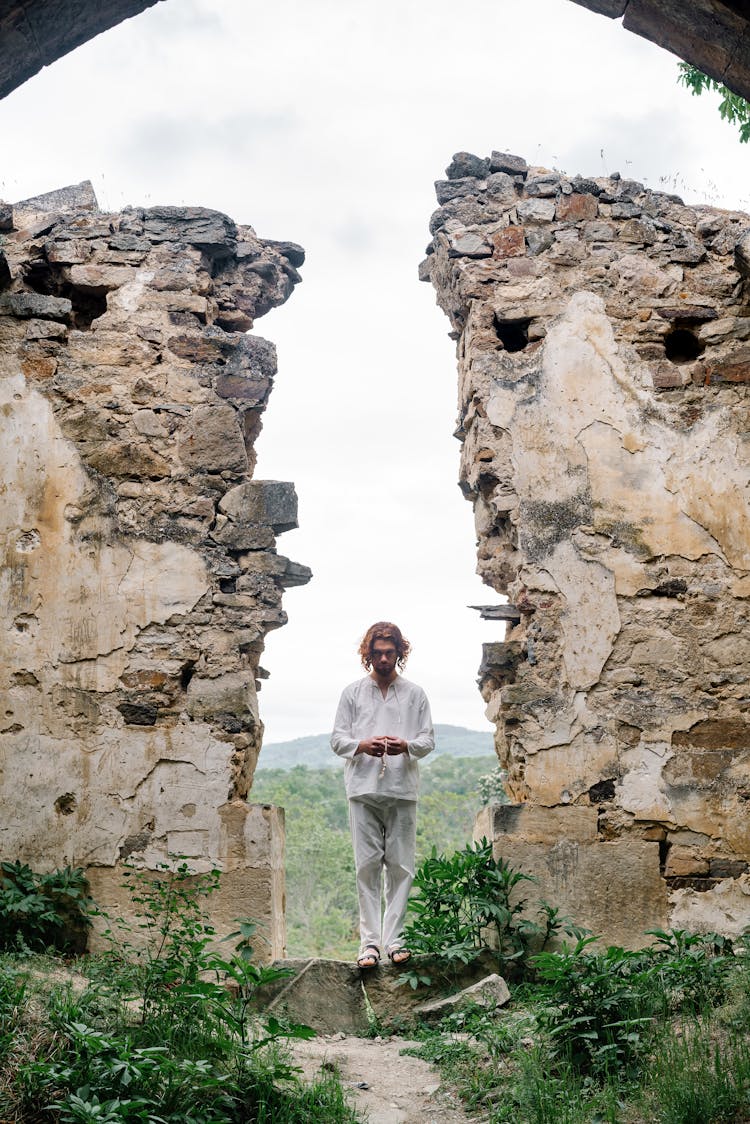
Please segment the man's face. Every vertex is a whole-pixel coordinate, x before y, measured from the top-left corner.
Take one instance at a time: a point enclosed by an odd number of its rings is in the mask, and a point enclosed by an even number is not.
[[[372,667],[378,677],[388,678],[395,672],[397,657],[397,649],[392,639],[377,639],[372,643],[371,654]]]

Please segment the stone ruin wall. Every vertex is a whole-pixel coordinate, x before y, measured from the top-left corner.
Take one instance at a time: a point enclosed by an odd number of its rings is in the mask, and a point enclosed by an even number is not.
[[[643,944],[645,929],[670,926],[738,933],[750,922],[750,523],[748,507],[748,394],[750,390],[750,218],[741,213],[684,205],[679,198],[621,178],[576,178],[528,166],[520,157],[494,152],[489,160],[459,153],[436,188],[440,207],[431,220],[432,241],[420,277],[432,281],[458,344],[461,487],[474,505],[480,575],[510,604],[484,608],[484,616],[508,620],[505,641],[485,645],[480,684],[513,804],[488,808],[476,830],[495,839],[496,851],[540,878],[539,891],[593,931],[624,945]]]
[[[263,924],[268,956],[284,954],[283,811],[246,803],[262,737],[256,692],[265,673],[259,663],[267,632],[284,624],[282,589],[308,581],[310,571],[275,552],[275,535],[297,525],[296,495],[290,483],[253,480],[255,442],[276,369],[275,347],[249,331],[255,319],[290,297],[305,253],[296,244],[263,240],[219,213],[195,207],[128,208],[120,214],[101,214],[89,184],[11,206],[0,206],[0,455],[2,459],[0,689],[0,856],[47,869],[69,863],[86,867],[96,902],[127,915],[120,874],[124,859],[153,870],[171,854],[184,855],[196,871],[218,866],[224,873],[212,920],[225,932],[237,916],[252,916]]]

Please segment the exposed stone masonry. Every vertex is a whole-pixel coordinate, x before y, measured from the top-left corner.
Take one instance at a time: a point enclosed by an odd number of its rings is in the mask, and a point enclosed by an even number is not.
[[[274,536],[298,524],[293,484],[252,479],[255,443],[277,366],[274,345],[247,332],[257,317],[289,298],[305,255],[297,244],[262,240],[220,213],[196,207],[128,208],[120,214],[100,213],[89,184],[0,209],[0,447],[2,451],[0,709],[0,855],[48,867],[69,863],[87,866],[96,898],[121,910],[119,866],[126,858],[153,869],[171,853],[185,855],[197,870],[217,865],[225,871],[216,917],[219,927],[248,914],[265,923],[270,953],[283,954],[283,823],[280,811],[246,804],[262,736],[256,693],[266,673],[259,664],[267,632],[283,624],[282,589],[309,581],[310,571],[276,553]]]
[[[436,187],[440,208],[430,221],[433,237],[420,276],[432,281],[458,341],[461,485],[475,509],[479,574],[511,604],[485,609],[485,616],[509,620],[505,642],[486,644],[480,683],[516,807],[491,809],[479,829],[494,835],[498,849],[540,875],[543,890],[596,932],[635,945],[653,925],[705,926],[736,933],[750,922],[750,783],[748,413],[750,374],[750,219],[742,213],[687,206],[678,198],[619,177],[586,179],[530,167],[519,157],[496,152],[487,160],[461,152]]]

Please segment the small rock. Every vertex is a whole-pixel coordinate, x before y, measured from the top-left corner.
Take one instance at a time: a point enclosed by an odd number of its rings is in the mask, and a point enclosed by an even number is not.
[[[744,278],[750,278],[750,230],[746,230],[737,241],[735,247],[735,263],[738,270]]]
[[[72,303],[68,299],[34,293],[24,292],[22,293],[12,293],[5,295],[0,303],[0,310],[20,318],[33,318],[60,320],[68,319],[72,311]]]
[[[702,261],[706,256],[706,250],[703,244],[698,239],[691,235],[685,235],[682,240],[683,244],[671,252],[669,261],[694,265]]]
[[[525,240],[525,229],[521,226],[508,226],[494,233],[490,238],[494,248],[494,256],[498,258],[505,258],[525,255]]]
[[[264,239],[265,244],[275,249],[295,267],[301,267],[305,261],[305,251],[303,247],[296,243],[289,241],[280,241],[269,239]]]
[[[625,218],[630,218],[639,217],[642,213],[642,208],[636,204],[631,202],[614,202],[611,208],[611,217],[620,219]]]
[[[594,219],[598,214],[598,206],[596,198],[592,195],[583,193],[578,193],[563,197],[558,201],[556,209],[556,218],[560,221],[577,221]]]
[[[653,224],[650,220],[643,218],[637,219],[633,218],[624,222],[620,230],[620,239],[623,241],[647,245],[652,244],[656,241],[656,233]],[[706,253],[701,246],[701,254]]]
[[[514,175],[520,175],[525,177],[528,171],[528,164],[522,157],[507,153],[492,151],[490,159],[490,172],[504,172]]]
[[[519,218],[522,222],[537,223],[550,223],[554,219],[555,213],[555,202],[551,199],[528,199],[518,203],[517,208]]]
[[[574,193],[591,194],[595,196],[601,195],[603,189],[595,180],[576,176],[571,182],[571,187]]]
[[[536,229],[531,228],[526,231],[526,241],[529,252],[532,256],[536,256],[548,249],[552,244],[554,240],[552,233],[548,230],[541,231]]]
[[[718,316],[717,310],[709,306],[690,304],[684,304],[675,306],[659,307],[655,310],[660,317],[669,321],[688,320],[694,323],[701,323],[716,320]]]
[[[453,155],[452,160],[446,170],[446,175],[449,180],[453,180],[468,177],[483,179],[489,174],[490,164],[488,158],[480,158],[472,153],[460,152]]]
[[[219,504],[219,510],[231,519],[241,523],[256,523],[270,526],[277,535],[297,527],[297,495],[292,482],[252,480],[236,486],[225,493]]]
[[[489,257],[492,253],[492,249],[485,239],[476,234],[468,232],[462,232],[450,237],[451,249],[451,256],[462,256],[474,258]]]
[[[530,177],[526,182],[525,188],[527,195],[534,197],[554,197],[560,192],[560,175],[553,173]]]
[[[441,180],[435,181],[435,189],[438,202],[442,205],[453,199],[467,196],[475,194],[480,190],[476,179],[471,177],[465,177],[460,179],[446,180]]]
[[[516,186],[515,182],[511,176],[503,172],[496,172],[489,176],[487,180],[486,189],[488,195],[492,196],[494,202],[499,202],[511,205],[516,201],[517,197]]]
[[[510,1000],[510,993],[506,982],[500,975],[493,974],[451,996],[420,1005],[414,1012],[427,1021],[438,1020],[448,1014],[469,1005],[487,1006],[502,1006]]]

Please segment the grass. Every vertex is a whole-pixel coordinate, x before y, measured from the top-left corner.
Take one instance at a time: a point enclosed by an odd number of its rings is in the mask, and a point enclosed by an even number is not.
[[[243,1049],[238,1033],[228,1031],[216,1014],[210,995],[173,996],[177,988],[168,989],[144,1019],[141,1004],[133,1004],[132,968],[122,973],[120,957],[113,957],[107,974],[107,956],[99,956],[92,963],[93,980],[74,974],[55,955],[7,953],[0,957],[0,1118],[3,1124],[88,1121],[157,1124],[306,1124],[312,1121],[349,1124],[357,1122],[336,1074],[326,1074],[312,1084],[302,1083],[286,1043],[284,1028],[252,1020],[251,1042]],[[76,962],[76,968],[86,970],[85,962]]]
[[[302,1084],[288,1048],[289,1040],[314,1036],[311,1028],[251,1013],[257,989],[292,973],[254,962],[252,939],[256,926],[250,919],[239,920],[233,947],[221,954],[205,903],[219,885],[219,871],[196,875],[178,855],[152,872],[129,868],[123,876],[136,912],[133,921],[114,920],[104,934],[110,950],[92,958],[75,960],[76,973],[69,971],[59,956],[29,952],[27,940],[42,944],[45,930],[39,925],[4,942],[21,950],[0,955],[0,1118],[4,1124],[118,1124],[308,1124],[312,1121],[355,1124],[356,1119],[334,1074],[311,1085]],[[8,925],[39,899],[33,872],[14,864],[11,874],[21,873],[6,894]],[[39,919],[55,930],[46,914],[54,911],[45,904]],[[64,871],[66,888],[77,872]]]
[[[476,1009],[451,1016],[436,1028],[419,1028],[419,1055],[439,1066],[444,1079],[456,1089],[469,1110],[479,1112],[493,1124],[750,1124],[750,972],[746,948],[741,943],[736,955],[728,942],[681,933],[658,933],[655,945],[634,954],[616,949],[592,950],[585,940],[559,953],[546,953],[536,959],[536,976],[518,989],[509,1007],[492,1012]]]

